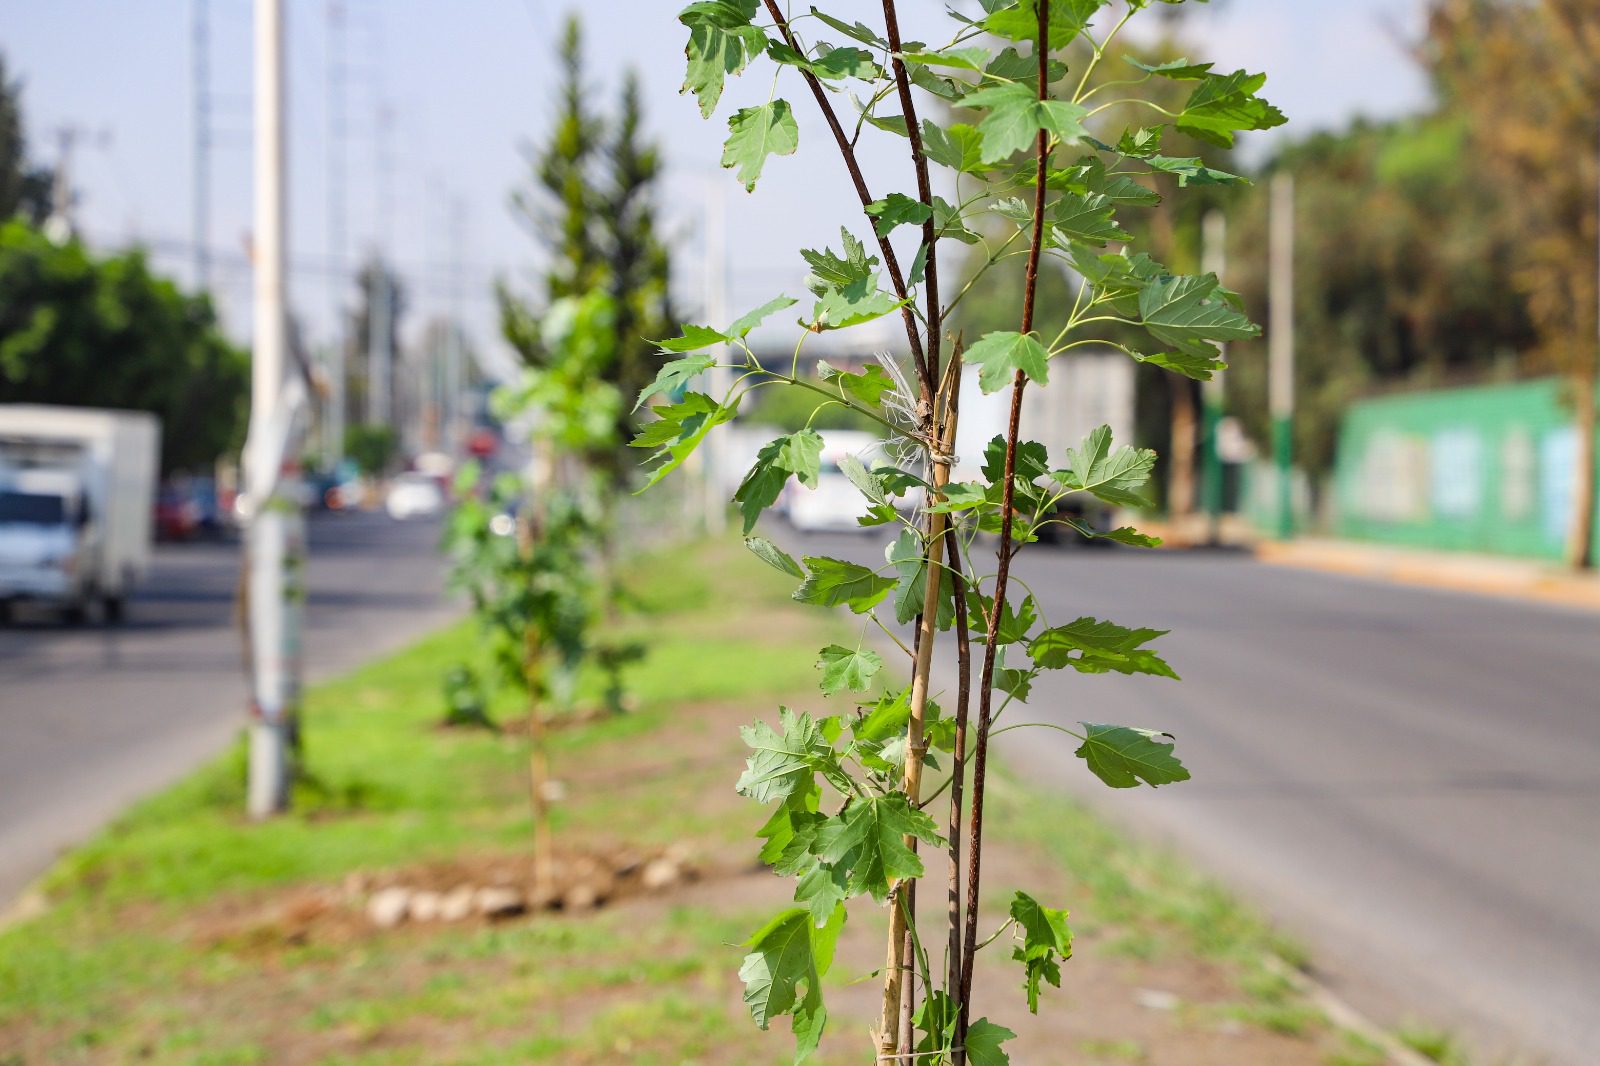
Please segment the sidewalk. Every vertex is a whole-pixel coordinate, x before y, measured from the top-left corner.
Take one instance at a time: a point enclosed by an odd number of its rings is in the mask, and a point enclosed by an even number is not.
[[[1285,542],[1260,542],[1254,548],[1257,558],[1267,563],[1385,580],[1400,583],[1600,610],[1600,575],[1574,573],[1549,562],[1487,555],[1422,550],[1331,539],[1308,538]]]

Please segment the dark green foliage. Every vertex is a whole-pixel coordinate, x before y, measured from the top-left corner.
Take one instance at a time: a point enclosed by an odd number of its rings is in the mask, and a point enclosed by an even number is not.
[[[20,221],[0,225],[0,403],[37,403],[146,410],[162,420],[162,466],[165,471],[205,470],[220,456],[242,446],[248,384],[248,359],[221,333],[208,297],[184,295],[172,281],[153,274],[141,251],[98,258],[76,240],[59,246]]]
[[[360,472],[369,477],[379,477],[388,470],[396,455],[398,447],[398,434],[394,427],[386,425],[370,425],[359,424],[348,426],[345,431],[344,450]]]
[[[49,170],[30,166],[27,159],[25,125],[21,109],[21,84],[9,78],[4,54],[0,52],[0,224],[18,215],[35,225],[42,224],[48,214],[51,177]]]

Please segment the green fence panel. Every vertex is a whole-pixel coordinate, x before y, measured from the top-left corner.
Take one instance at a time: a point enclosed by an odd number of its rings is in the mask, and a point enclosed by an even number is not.
[[[1521,383],[1399,394],[1363,400],[1351,406],[1342,423],[1334,478],[1335,530],[1340,536],[1421,548],[1470,551],[1560,560],[1572,519],[1577,451],[1577,433],[1559,381],[1548,379]]]

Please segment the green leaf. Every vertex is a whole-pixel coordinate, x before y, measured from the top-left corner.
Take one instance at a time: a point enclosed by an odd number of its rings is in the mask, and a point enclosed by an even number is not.
[[[956,482],[947,484],[940,489],[943,500],[927,510],[936,513],[955,513],[980,507],[988,503],[989,487],[979,482]]]
[[[953,239],[966,244],[976,244],[980,238],[965,226],[960,210],[941,197],[935,196],[933,200],[933,214],[936,237],[940,239]],[[919,255],[925,254],[925,248],[919,248]]]
[[[1052,0],[1049,7],[1048,22],[1051,50],[1057,50],[1065,47],[1088,26],[1091,18],[1109,0]],[[1035,0],[1019,0],[995,9],[983,22],[985,29],[998,36],[1013,40],[1035,40],[1038,30],[1038,15]]]
[[[1049,219],[1056,234],[1061,237],[1099,246],[1111,241],[1128,240],[1128,233],[1120,228],[1114,217],[1115,205],[1107,195],[1100,193],[1081,194],[1066,192],[1057,198],[1049,210]]]
[[[849,372],[838,370],[824,361],[818,361],[818,373],[821,380],[833,385],[869,408],[878,408],[884,393],[893,390],[894,383],[881,366],[876,363],[867,363],[860,372]]]
[[[1016,1034],[1007,1028],[991,1022],[985,1017],[969,1024],[964,1044],[966,1051],[966,1060],[969,1066],[1010,1066],[1009,1055],[1000,1047],[1003,1042],[1015,1038]]]
[[[967,362],[981,366],[979,380],[981,391],[990,395],[1012,383],[1015,373],[1019,370],[1030,379],[1041,384],[1046,383],[1048,371],[1048,352],[1035,336],[1011,331],[999,331],[986,334],[966,350]]]
[[[734,408],[724,408],[707,395],[690,392],[677,404],[657,406],[651,410],[659,416],[656,421],[645,424],[629,444],[633,447],[658,449],[651,460],[656,462],[641,492],[658,482],[688,458],[714,426],[730,420],[736,412]]]
[[[1135,57],[1124,55],[1125,61],[1138,69],[1173,80],[1203,80],[1214,65],[1213,63],[1190,63],[1185,57],[1154,65],[1148,64]]]
[[[797,578],[805,578],[805,573],[798,563],[788,554],[769,540],[759,537],[745,537],[746,547],[759,558],[776,569]]]
[[[828,1016],[822,1000],[821,979],[831,966],[837,939],[847,917],[843,905],[837,906],[827,923],[819,928],[812,922],[809,908],[793,907],[777,915],[745,942],[753,951],[745,956],[738,975],[745,985],[744,1000],[759,1027],[766,1030],[774,1017],[792,1013],[796,1048],[795,1063],[801,1063],[816,1050]]]
[[[985,67],[985,73],[994,77],[1027,84],[1036,92],[1038,72],[1036,55],[1023,55],[1014,47],[1007,46]],[[1065,64],[1051,59],[1047,76],[1047,83],[1053,83],[1067,73]]]
[[[765,841],[758,855],[763,862],[775,867],[786,862],[787,851],[809,856],[809,844],[814,838],[814,827],[825,818],[818,811],[820,800],[820,789],[814,778],[802,778],[800,785],[786,797],[756,835]]]
[[[1151,364],[1199,381],[1209,381],[1215,373],[1227,368],[1227,364],[1214,352],[1203,354],[1193,354],[1181,351],[1148,354],[1132,351],[1133,358],[1138,362]]]
[[[859,22],[846,23],[812,6],[809,13],[835,30],[860,43],[879,50],[888,50],[888,42],[869,27]]]
[[[910,712],[910,690],[909,686],[896,693],[886,694],[879,698],[868,713],[852,722],[852,732],[858,741],[879,742],[904,733]]]
[[[867,499],[872,505],[892,508],[884,488],[873,473],[854,455],[846,454],[839,459],[839,469]]]
[[[1119,527],[1113,530],[1101,532],[1089,530],[1082,530],[1089,536],[1106,539],[1132,547],[1151,548],[1159,547],[1163,542],[1161,538],[1143,533],[1132,527]]]
[[[1172,753],[1171,734],[1114,725],[1083,723],[1086,731],[1084,742],[1075,752],[1103,782],[1115,788],[1137,787],[1141,780],[1153,787],[1190,779],[1190,773]]]
[[[740,504],[744,522],[743,532],[747,535],[753,530],[762,512],[776,502],[792,474],[804,484],[815,487],[820,470],[820,456],[823,444],[820,434],[813,430],[806,429],[772,440],[758,452],[756,459],[735,493],[734,500]]]
[[[715,365],[715,358],[707,354],[694,354],[668,362],[659,371],[653,382],[642,391],[633,409],[637,411],[651,396],[658,394],[671,394],[685,387],[692,380]]]
[[[804,564],[809,572],[804,582],[793,594],[795,601],[821,606],[848,606],[855,614],[865,613],[882,600],[895,585],[894,581],[858,564],[825,557],[804,557]]]
[[[1139,295],[1140,321],[1161,341],[1175,345],[1182,351],[1192,355],[1215,356],[1214,343],[1251,338],[1261,330],[1236,308],[1229,293],[1221,288],[1215,275],[1162,276],[1151,278]]]
[[[1154,451],[1126,446],[1111,452],[1112,436],[1109,426],[1100,426],[1090,433],[1080,448],[1068,450],[1066,469],[1050,472],[1050,478],[1069,491],[1086,491],[1107,502],[1118,506],[1139,507],[1145,506],[1149,503],[1138,490],[1148,482],[1156,460]]]
[[[1070,667],[1082,673],[1103,673],[1111,671],[1127,674],[1150,674],[1178,679],[1174,671],[1153,651],[1142,647],[1167,631],[1146,628],[1130,629],[1086,616],[1067,624],[1043,631],[1029,642],[1029,655],[1038,666],[1047,669]]]
[[[751,24],[758,7],[758,0],[704,0],[691,4],[679,14],[679,21],[691,30],[686,50],[687,72],[682,91],[692,91],[698,99],[703,118],[709,117],[719,101],[727,75],[737,75],[767,46],[767,38],[762,31]]]
[[[932,51],[909,50],[898,54],[905,63],[961,69],[982,73],[991,57],[989,50],[978,46],[970,46],[947,49],[943,51]]]
[[[982,136],[976,127],[959,123],[944,127],[924,118],[922,129],[923,141],[926,154],[931,161],[961,173],[976,174],[988,169],[982,162]]]
[[[924,610],[927,584],[926,565],[921,536],[906,528],[888,547],[886,554],[888,561],[896,568],[898,575],[894,605],[896,620],[906,625]],[[948,569],[942,568],[939,589],[939,602],[936,606],[935,624],[940,631],[948,630],[954,621],[953,594],[953,582]]]
[[[786,296],[779,296],[738,318],[728,328],[727,333],[729,337],[742,338],[746,336],[763,321],[773,313],[794,305],[797,301]]]
[[[814,73],[823,80],[838,80],[852,77],[870,82],[883,75],[883,69],[876,63],[871,52],[851,47],[838,47],[819,41],[816,46],[817,55],[810,62]]]
[[[869,81],[881,75],[882,71],[869,53],[853,47],[837,48],[819,42],[816,56],[805,56],[781,42],[773,41],[767,45],[768,56],[775,62],[804,70],[825,81],[856,77]]]
[[[807,714],[780,707],[781,734],[765,722],[758,721],[741,729],[741,736],[753,752],[747,759],[746,768],[736,784],[736,792],[761,803],[791,796],[801,789],[813,786],[815,773],[832,759],[832,748],[821,735],[815,723]]]
[[[698,325],[684,325],[681,337],[662,340],[657,343],[665,351],[673,353],[689,352],[727,342],[730,336],[712,328]]]
[[[852,649],[835,644],[823,648],[817,667],[823,671],[820,687],[824,695],[833,695],[845,690],[865,692],[870,689],[873,677],[881,670],[883,663],[881,656],[874,651],[858,648]]]
[[[873,275],[873,267],[880,261],[874,256],[869,256],[862,242],[841,227],[843,257],[836,255],[829,248],[818,251],[807,249],[800,252],[812,270],[806,281],[806,287],[819,298],[831,289],[840,289],[869,282]]]
[[[963,106],[985,109],[990,113],[977,125],[983,140],[981,159],[983,163],[996,163],[1033,146],[1041,129],[1064,143],[1075,143],[1088,135],[1082,123],[1088,109],[1081,105],[1061,100],[1039,100],[1033,89],[1021,84],[1009,84],[977,90],[963,100]]]
[[[1131,158],[1146,158],[1159,152],[1166,126],[1152,126],[1125,130],[1114,148],[1108,149]]]
[[[1266,74],[1250,74],[1241,69],[1229,75],[1206,74],[1175,120],[1175,126],[1180,132],[1223,148],[1232,148],[1236,131],[1269,129],[1284,124],[1287,120],[1281,111],[1255,94],[1266,82]]]
[[[1125,174],[1109,174],[1099,156],[1084,156],[1072,167],[1053,172],[1047,179],[1049,187],[1062,189],[1084,195],[1101,194],[1114,205],[1129,204],[1139,206],[1153,206],[1161,202],[1161,195]]]
[[[1008,694],[1019,702],[1026,703],[1031,693],[1031,684],[1037,672],[1003,667],[996,670],[995,688]]]
[[[798,146],[798,127],[789,104],[780,98],[759,106],[740,109],[729,120],[730,135],[725,143],[721,164],[725,168],[737,168],[737,176],[749,192],[754,190],[768,156],[793,154]]]
[[[880,236],[886,236],[901,224],[921,224],[932,217],[932,206],[900,193],[892,193],[886,199],[875,201],[865,208],[867,214],[876,219],[875,232]]]
[[[1020,605],[1012,598],[1008,598],[1004,606],[995,638],[996,644],[1000,646],[1027,642],[1029,632],[1038,620],[1037,606],[1032,596],[1026,595]],[[969,594],[969,605],[970,621],[975,637],[985,639],[988,627],[988,619],[993,607],[993,600],[974,589]]]
[[[813,860],[812,864],[799,876],[795,890],[794,899],[808,908],[814,926],[822,927],[849,896],[844,870]]]
[[[918,855],[905,845],[903,837],[911,836],[931,845],[941,843],[936,824],[926,813],[910,807],[904,795],[896,793],[883,796],[855,797],[845,809],[822,825],[817,832],[817,854],[822,861],[834,865],[846,873],[848,890],[852,895],[868,892],[880,903],[884,900],[893,882],[905,878],[922,876],[924,868]]]
[[[1144,158],[1144,162],[1155,170],[1176,175],[1179,180],[1179,187],[1213,185],[1250,184],[1247,178],[1207,166],[1198,157],[1169,157],[1157,155],[1151,155]]]
[[[814,331],[850,328],[882,317],[900,308],[903,304],[894,295],[879,288],[876,273],[861,282],[851,284],[843,288],[829,288],[814,305],[810,322],[801,322],[805,327]]]
[[[1028,485],[1048,473],[1048,454],[1044,445],[1033,441],[1018,441],[1013,473],[1019,485]],[[985,447],[982,474],[992,484],[1003,483],[1006,446],[1006,438],[997,434]]]
[[[1037,1014],[1041,980],[1046,980],[1055,987],[1060,987],[1059,962],[1071,957],[1072,937],[1067,921],[1068,911],[1043,906],[1025,892],[1017,891],[1010,906],[1010,915],[1016,922],[1023,942],[1014,949],[1013,958],[1025,964],[1025,984],[1030,1012]]]

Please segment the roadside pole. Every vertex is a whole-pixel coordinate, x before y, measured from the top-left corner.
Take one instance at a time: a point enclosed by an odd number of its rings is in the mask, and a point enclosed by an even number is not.
[[[286,392],[287,326],[285,307],[285,261],[283,29],[281,0],[255,0],[255,207],[253,248],[254,304],[251,420],[246,452],[246,486],[250,509],[247,534],[248,618],[252,668],[247,800],[250,817],[262,819],[287,807],[290,737],[298,692],[298,619],[301,531],[290,463],[294,461],[290,424],[296,413]]]
[[[1207,543],[1215,547],[1221,540],[1221,519],[1223,508],[1223,465],[1219,449],[1218,434],[1223,415],[1225,394],[1222,372],[1218,371],[1202,385],[1202,504],[1207,515]],[[1225,283],[1226,263],[1226,217],[1220,209],[1214,209],[1207,213],[1203,221],[1203,270],[1215,275]],[[1225,360],[1227,347],[1219,345]]]
[[[1280,173],[1272,178],[1269,251],[1270,291],[1269,304],[1269,402],[1276,473],[1277,503],[1277,537],[1288,540],[1294,533],[1292,501],[1294,370],[1293,260],[1294,240],[1294,191],[1292,174]]]

